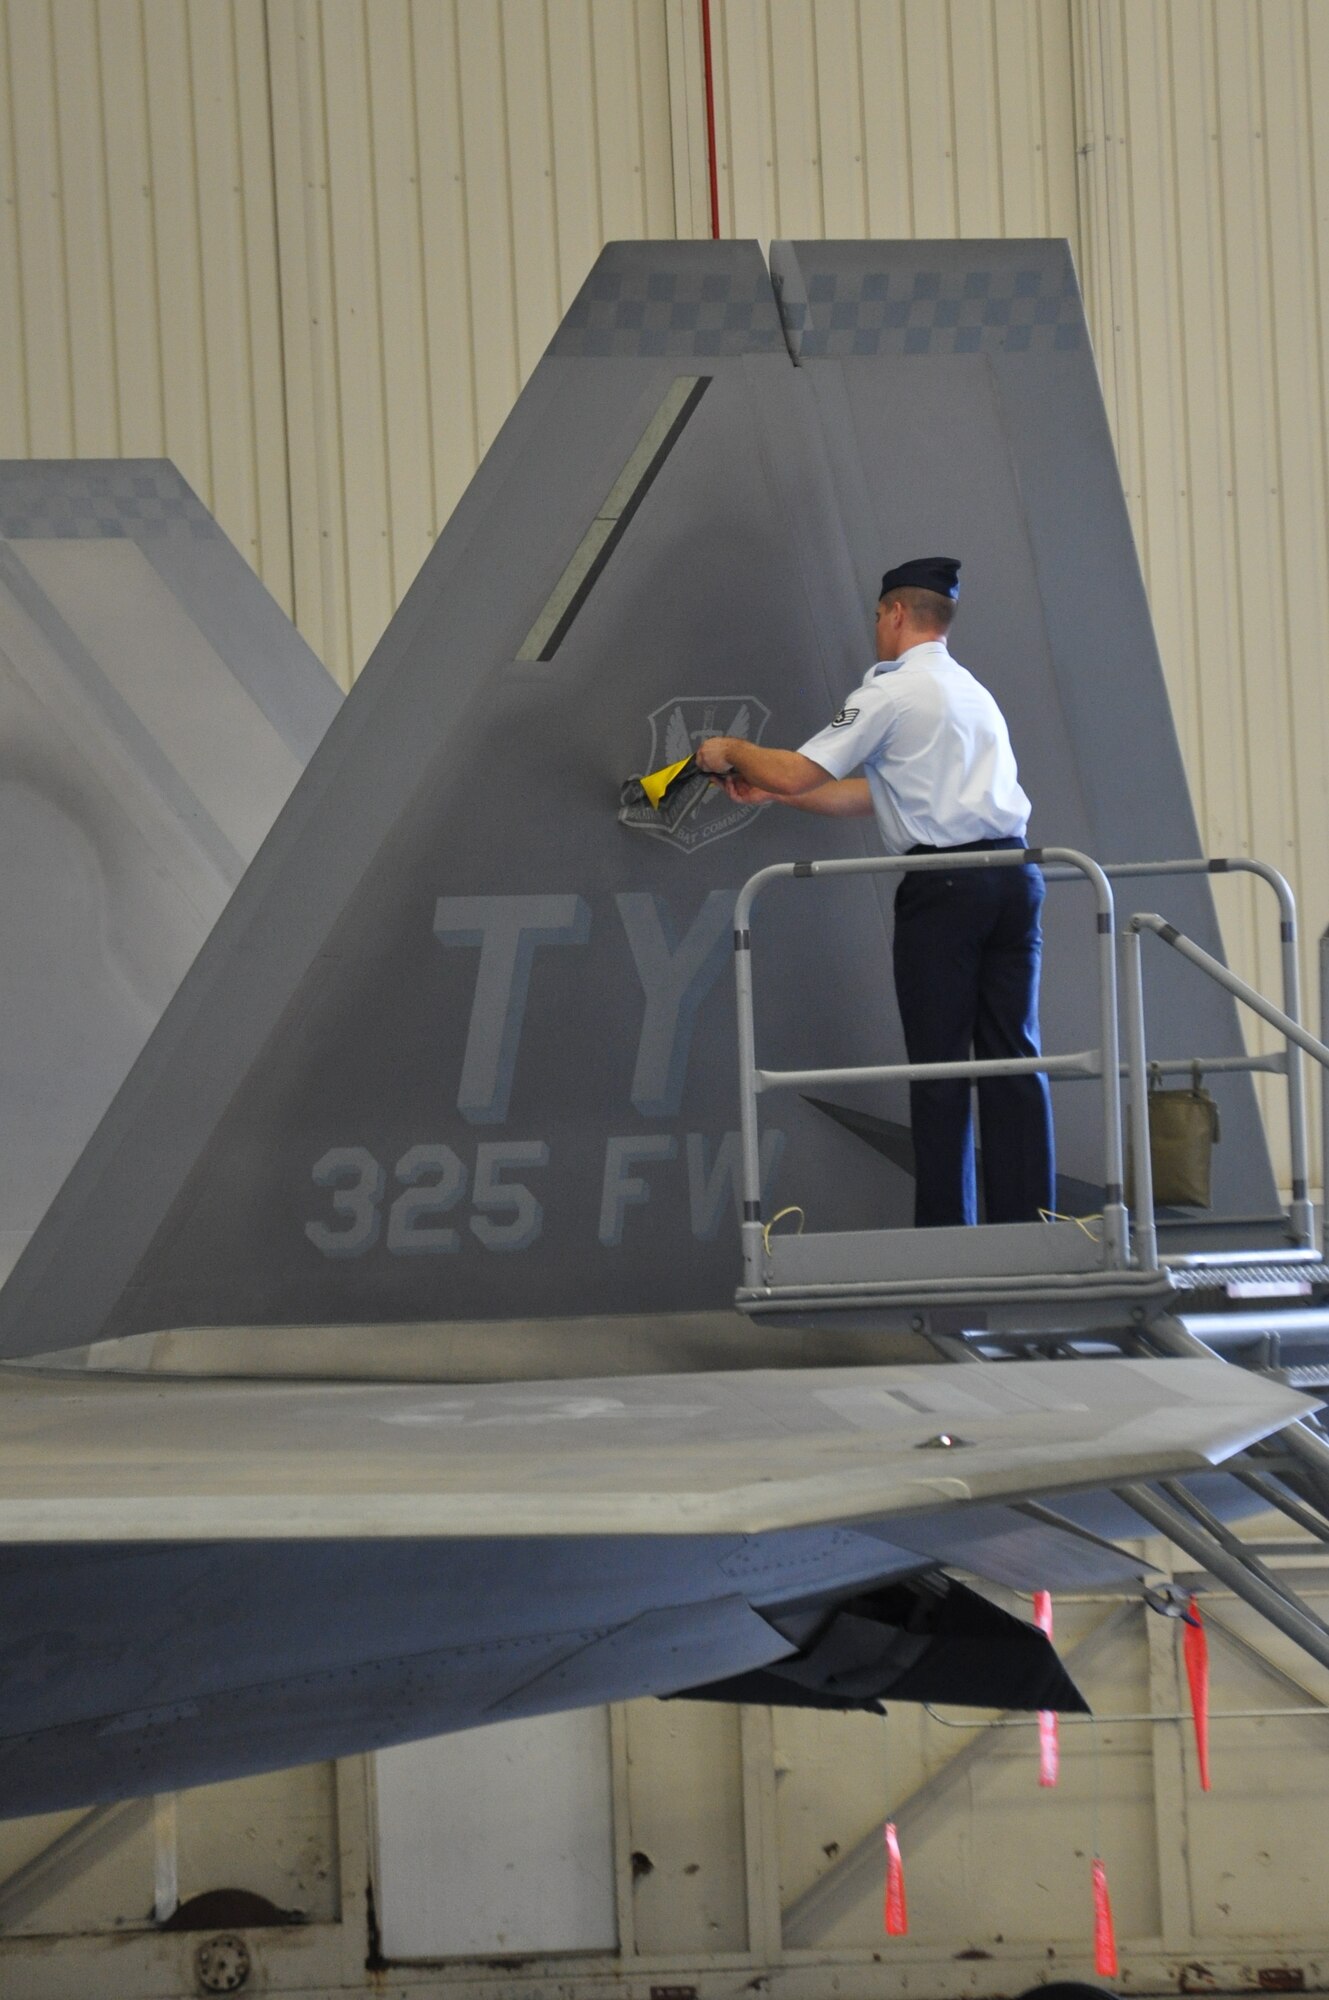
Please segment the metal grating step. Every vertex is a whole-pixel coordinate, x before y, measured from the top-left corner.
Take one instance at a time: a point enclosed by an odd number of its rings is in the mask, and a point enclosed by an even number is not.
[[[1278,1368],[1273,1371],[1288,1387],[1300,1390],[1329,1389],[1329,1363],[1316,1364],[1303,1364]]]
[[[1242,1259],[1188,1266],[1166,1265],[1172,1286],[1179,1292],[1219,1292],[1232,1299],[1249,1298],[1307,1297],[1315,1287],[1329,1285],[1329,1265],[1320,1259],[1264,1261]]]

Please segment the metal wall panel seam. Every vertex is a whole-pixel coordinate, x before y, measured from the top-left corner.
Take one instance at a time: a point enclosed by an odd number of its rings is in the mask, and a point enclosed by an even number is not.
[[[1077,169],[1073,59],[1073,0],[1037,0],[1036,48],[1038,81],[1038,122],[1045,139],[1043,232],[1053,236],[1065,236],[1072,244],[1078,270],[1083,270],[1083,219],[1080,208],[1080,187]]]
[[[1218,671],[1226,671],[1225,651],[1216,645],[1226,625],[1225,599],[1230,571],[1224,562],[1210,572],[1210,588],[1200,591],[1200,576],[1210,565],[1200,556],[1205,537],[1221,543],[1223,531],[1221,496],[1225,479],[1225,452],[1218,420],[1218,358],[1214,340],[1194,339],[1195,327],[1213,327],[1217,309],[1212,248],[1218,223],[1206,163],[1210,146],[1208,88],[1202,65],[1178,62],[1176,45],[1178,14],[1167,15],[1168,47],[1167,94],[1171,121],[1182,365],[1180,424],[1183,439],[1188,559],[1185,580],[1191,644],[1197,663],[1197,762],[1190,767],[1200,820],[1210,843],[1221,853],[1241,848],[1234,826],[1213,817],[1211,792],[1230,799],[1234,788],[1225,783],[1210,740],[1214,712],[1203,697],[1209,686],[1202,665],[1212,650]],[[1219,738],[1224,756],[1228,755],[1229,735]],[[1188,2],[1198,34],[1198,7]]]
[[[1077,156],[1080,172],[1083,259],[1081,277],[1093,348],[1108,418],[1115,442],[1118,427],[1116,406],[1114,355],[1110,336],[1112,320],[1112,269],[1109,255],[1108,188],[1108,126],[1100,17],[1096,0],[1077,0],[1074,16],[1073,78],[1077,105]]]
[[[949,6],[938,8],[929,0],[903,0],[906,58],[905,94],[910,107],[909,124],[912,199],[910,234],[920,237],[949,237],[957,234],[953,112],[948,45]],[[921,116],[915,115],[915,106],[926,107]]]
[[[432,409],[433,530],[436,535],[457,502],[480,455],[475,380],[475,331],[468,260],[469,204],[461,147],[459,62],[455,15],[449,0],[412,0],[413,45],[416,52],[417,98],[422,87],[445,109],[435,122],[419,125],[423,271],[425,288],[426,362]]]
[[[559,32],[555,33],[546,13],[550,145],[560,306],[565,308],[574,296],[601,242],[599,175],[589,17],[583,4],[559,14]]]
[[[1005,196],[1000,143],[1000,69],[991,6],[955,6],[952,1],[946,11],[950,121],[953,139],[956,210],[959,234],[979,237],[1006,236]]]
[[[733,120],[729,83],[728,10],[713,0],[711,15],[713,82],[715,117],[716,184],[718,191],[719,232],[722,237],[733,237],[738,233],[736,224],[737,208],[731,163]]]
[[[1271,476],[1269,453],[1274,421],[1269,343],[1268,242],[1262,223],[1264,167],[1257,154],[1258,70],[1257,22],[1242,9],[1239,17],[1220,10],[1214,14],[1216,69],[1219,93],[1220,172],[1223,184],[1228,390],[1233,456],[1232,504],[1236,553],[1236,602],[1246,757],[1245,775],[1253,851],[1279,859],[1284,853],[1283,813],[1289,718],[1279,715],[1276,684],[1266,663],[1286,647],[1285,608],[1267,586],[1280,567],[1268,501]],[[1254,936],[1255,983],[1264,986],[1276,975],[1276,950],[1262,925]],[[1274,786],[1263,781],[1278,769]],[[1264,1046],[1265,1037],[1257,1032],[1255,1046]]]
[[[703,59],[697,0],[665,0],[666,50],[676,236],[686,239],[709,238],[710,230]]]
[[[69,313],[63,247],[63,201],[56,150],[53,57],[46,8],[28,6],[8,13],[16,185],[17,237],[28,371],[26,383],[30,448],[35,456],[68,456],[73,448],[72,381],[68,336]]]
[[[907,57],[901,0],[884,0],[884,4],[859,13],[859,49],[863,72],[881,77],[887,98],[878,117],[865,118],[863,137],[867,234],[885,237],[914,235],[913,165],[910,126]]]
[[[305,245],[310,267],[310,322],[318,399],[315,410],[316,479],[313,514],[318,526],[325,657],[343,686],[350,687],[356,670],[351,638],[349,561],[343,505],[345,443],[341,426],[339,333],[336,317],[328,121],[321,9],[310,0],[296,0],[300,123],[305,153],[302,181],[307,193],[308,226]]]
[[[999,234],[1042,234],[1038,219],[1039,205],[1033,195],[1033,181],[1042,147],[1040,122],[1032,115],[1029,89],[1032,21],[1027,0],[1020,6],[1018,34],[1013,29],[1002,35],[995,0],[991,2],[987,24],[992,53],[992,92],[995,160],[997,165]]]
[[[190,52],[200,244],[201,318],[207,381],[212,473],[211,506],[252,565],[258,566],[257,476],[247,236],[238,103],[244,83],[238,69],[236,27],[243,0],[235,0],[229,9],[190,7]]]
[[[393,607],[401,601],[432,543],[432,480],[428,415],[430,404],[424,333],[423,274],[420,267],[419,165],[409,7],[403,1],[391,10],[381,7],[365,17],[365,55],[373,203],[374,313],[382,410],[389,598]]]
[[[180,4],[167,4],[153,15],[153,32],[145,37],[150,155],[156,229],[157,306],[160,316],[165,450],[206,504],[211,505],[213,484],[204,331],[201,322],[200,247],[187,16]]]
[[[10,365],[0,372],[0,449],[9,455],[27,457],[31,450],[28,410],[28,364],[19,237],[18,174],[19,170],[13,112],[14,74],[8,0],[0,0],[0,265],[0,350],[10,357]]]
[[[1317,466],[1315,439],[1323,437],[1324,413],[1319,404],[1315,314],[1308,288],[1314,283],[1316,220],[1307,214],[1306,192],[1310,184],[1307,122],[1298,116],[1304,52],[1304,10],[1292,0],[1276,0],[1261,16],[1264,148],[1269,246],[1272,382],[1277,424],[1277,513],[1282,560],[1281,581],[1288,631],[1283,700],[1299,725],[1290,740],[1293,832],[1288,851],[1308,855],[1323,846],[1326,832],[1322,756],[1304,774],[1298,746],[1307,740],[1302,727],[1317,711],[1323,720],[1322,674],[1303,692],[1296,662],[1304,655],[1299,634],[1316,632],[1322,657],[1329,630],[1325,569],[1319,555],[1324,543],[1310,525],[1326,517],[1325,488]],[[1294,651],[1292,606],[1302,592],[1305,613]],[[1274,103],[1275,84],[1281,84],[1287,99]],[[1323,731],[1316,751],[1326,748]],[[1308,812],[1318,824],[1307,826]]]
[[[501,112],[501,177],[512,338],[513,400],[524,384],[527,372],[523,364],[523,268],[517,253],[518,211],[514,141],[520,142],[510,98],[510,83],[505,47],[506,25],[508,14],[507,0],[499,0],[497,31],[494,44],[497,96]]]
[[[1329,532],[1329,325],[1326,314],[1326,285],[1329,281],[1318,219],[1329,211],[1329,94],[1315,80],[1329,75],[1329,11],[1305,1],[1302,11],[1301,117],[1305,126],[1307,149],[1312,314],[1313,370],[1317,391],[1316,463],[1319,500],[1317,512],[1322,534]],[[1307,650],[1319,655],[1308,663],[1308,675],[1314,687],[1320,724],[1315,754],[1321,773],[1329,762],[1329,682],[1320,668],[1329,632],[1329,580],[1321,563],[1315,565],[1320,591],[1319,641]],[[1309,910],[1315,921],[1329,902],[1329,889],[1320,874]],[[1329,841],[1314,842],[1311,852],[1324,857]],[[1315,973],[1308,960],[1308,992],[1314,992]],[[1327,809],[1322,786],[1316,796],[1322,809]],[[1307,924],[1308,949],[1315,925]],[[1318,1157],[1323,1160],[1325,1139],[1322,1135]],[[1314,1109],[1318,1120],[1322,1108],[1317,1100]]]
[[[336,396],[341,438],[340,507],[344,530],[350,669],[356,675],[382,633],[393,608],[389,539],[390,508],[381,344],[378,319],[379,284],[374,157],[367,72],[368,22],[361,4],[322,10],[323,77],[328,137],[328,198],[331,229],[331,278],[336,340]]]
[[[754,12],[754,29],[761,53],[755,74],[758,80],[758,102],[764,106],[766,134],[764,150],[768,154],[771,233],[775,238],[802,235],[792,185],[786,198],[784,185],[786,151],[795,151],[795,141],[786,149],[782,128],[788,117],[781,85],[783,35],[777,34],[775,10],[767,3]],[[806,67],[796,61],[790,65],[796,98],[804,93]],[[796,13],[805,13],[808,0],[790,0],[782,19],[793,19]]]
[[[1218,781],[1207,789],[1205,829],[1211,849],[1250,853],[1252,839],[1244,731],[1231,725],[1242,712],[1242,662],[1232,636],[1240,631],[1235,509],[1231,503],[1234,472],[1226,286],[1227,217],[1221,176],[1218,171],[1219,111],[1212,23],[1206,7],[1194,7],[1194,26],[1201,50],[1202,118],[1197,157],[1203,211],[1209,226],[1202,246],[1207,265],[1207,284],[1200,314],[1191,321],[1190,350],[1212,369],[1207,421],[1212,424],[1215,447],[1203,496],[1209,518],[1211,546],[1197,549],[1197,586],[1202,604],[1209,599],[1203,584],[1219,579],[1219,612],[1200,656],[1205,685],[1204,711],[1212,745],[1217,737]],[[1237,964],[1254,969],[1253,937],[1257,916],[1252,885],[1247,881],[1237,893],[1235,919],[1226,933]],[[1221,673],[1225,698],[1214,702],[1213,670]],[[1182,82],[1182,68],[1174,70],[1173,89]],[[1199,483],[1192,486],[1193,501],[1201,498]]]
[[[69,342],[74,445],[77,456],[115,456],[117,435],[105,202],[105,179],[95,22],[90,0],[79,0],[77,5],[52,11],[56,127],[62,197],[65,289],[70,308]]]
[[[1131,400],[1137,411],[1139,486],[1139,543],[1146,581],[1176,577],[1181,567],[1179,481],[1174,460],[1182,429],[1176,388],[1177,342],[1175,286],[1175,242],[1169,234],[1167,194],[1174,178],[1163,131],[1166,75],[1165,20],[1153,11],[1147,32],[1127,38],[1123,67],[1129,186],[1132,309],[1127,323],[1133,382]],[[1190,655],[1176,627],[1177,592],[1162,587],[1153,592],[1154,620],[1162,655],[1169,660],[1174,713],[1188,767],[1195,744],[1195,690]]]
[[[594,196],[595,240],[602,243],[610,235],[605,216],[605,177],[601,123],[601,81],[597,56],[596,14],[594,0],[584,0],[583,14],[589,105],[588,134]]]
[[[722,234],[734,237],[755,237],[764,244],[779,233],[773,202],[774,144],[769,99],[769,54],[764,27],[754,0],[729,0],[712,12],[717,96],[717,132],[722,210],[728,208],[727,221],[722,220]]]
[[[610,47],[614,53],[616,73],[605,95],[610,105],[610,127],[618,139],[618,166],[610,172],[610,184],[631,199],[622,201],[622,219],[631,221],[628,230],[609,227],[605,236],[646,236],[646,180],[642,150],[642,105],[640,101],[640,43],[636,34],[637,7],[615,9],[610,16]]]
[[[775,234],[781,237],[822,236],[825,228],[824,210],[817,196],[822,179],[816,96],[815,42],[810,0],[797,0],[797,5],[767,9],[764,29],[770,82]]]
[[[146,73],[140,0],[133,0],[121,16],[118,32],[109,31],[105,6],[99,7],[99,51],[105,136],[105,165],[119,451],[128,456],[157,456],[162,453],[163,421],[153,202],[147,139]]]
[[[644,230],[649,238],[674,239],[679,234],[674,191],[671,128],[668,106],[668,44],[663,0],[638,0],[636,20],[638,76],[638,119],[641,145]]]
[[[544,0],[537,10],[541,35],[531,36],[529,11],[515,14],[509,0],[504,1],[499,52],[501,80],[508,125],[509,240],[516,336],[516,360],[519,383],[524,384],[561,319],[553,190],[552,131],[548,121],[549,92],[543,33],[549,22]]]
[[[104,0],[91,0],[91,42],[94,55],[94,97],[96,113],[99,215],[106,284],[106,358],[110,389],[110,423],[115,455],[125,455],[121,383],[120,338],[116,310],[116,278],[110,135],[112,112],[108,99],[105,59]]]
[[[309,239],[314,247],[311,323],[317,326],[318,381],[321,393],[316,440],[319,453],[317,499],[326,635],[336,675],[349,688],[357,670],[353,646],[350,563],[344,505],[346,443],[342,426],[340,332],[337,321],[328,99],[321,9],[307,0],[297,0],[305,53],[301,68],[301,123],[311,153],[305,174],[313,226]]]
[[[476,449],[481,456],[489,448],[510,407],[517,390],[516,321],[510,249],[510,219],[508,210],[505,111],[498,81],[497,16],[489,9],[460,5],[456,12],[463,169],[467,190],[467,238],[471,307],[476,324],[475,367],[479,432]]]
[[[863,49],[863,17],[861,0],[855,0],[854,15],[854,49],[857,81],[856,100],[856,133],[858,148],[858,199],[855,211],[861,218],[860,226],[864,234],[869,234],[870,199],[867,137],[869,121],[866,82],[866,67]]]
[[[1195,228],[1191,218],[1182,214],[1182,136],[1179,124],[1173,15],[1162,15],[1161,96],[1164,108],[1162,149],[1169,165],[1166,205],[1171,249],[1175,264],[1174,284],[1177,344],[1176,401],[1173,416],[1177,439],[1178,549],[1175,620],[1178,648],[1184,658],[1189,698],[1185,718],[1186,766],[1200,826],[1207,826],[1207,767],[1202,679],[1199,668],[1196,542],[1196,469],[1192,427],[1192,372],[1187,340],[1186,236]],[[1169,656],[1164,648],[1165,671]]]
[[[286,407],[278,267],[277,200],[272,140],[266,0],[247,0],[234,14],[235,69],[239,84],[236,109],[246,307],[245,315],[250,392],[249,452],[251,465],[254,549],[250,562],[289,617],[292,609],[292,562],[286,430]]]
[[[1308,201],[1313,182],[1306,9],[1302,0],[1273,0],[1261,14],[1264,149],[1270,274],[1271,353],[1277,428],[1277,511],[1286,638],[1283,684],[1290,766],[1288,861],[1303,904],[1312,890],[1322,908],[1326,884],[1313,862],[1329,848],[1329,812],[1324,775],[1329,735],[1324,673],[1318,668],[1329,646],[1329,585],[1322,556],[1328,512],[1322,451],[1326,415],[1320,391],[1316,216]],[[1314,991],[1314,924],[1306,925],[1302,937],[1302,970],[1307,992]]]
[[[315,290],[314,232],[311,219],[314,197],[309,160],[304,43],[298,0],[264,0],[269,71],[269,115],[274,169],[279,322],[285,414],[284,456],[292,574],[292,605],[295,622],[329,669],[345,685],[343,660],[331,642],[325,573],[330,547],[323,506],[323,403],[316,333],[325,312]]]
[[[197,0],[182,0],[182,64],[180,112],[184,153],[188,161],[189,216],[193,271],[192,279],[202,395],[199,419],[207,440],[207,477],[202,496],[211,511],[217,512],[218,477],[214,347],[208,316],[209,269],[212,249],[207,226],[203,181],[205,165],[210,163],[200,147],[200,92],[196,42],[204,19],[197,10]]]
[[[549,190],[550,240],[549,247],[552,264],[553,288],[557,316],[562,317],[573,295],[565,290],[558,220],[560,203],[560,186],[555,139],[553,74],[549,12],[547,3],[541,12],[541,79],[542,119],[547,149]]]
[[[813,110],[821,189],[820,226],[825,235],[851,237],[864,235],[863,167],[862,70],[857,41],[859,14],[858,4],[825,6],[824,0],[813,0]]]

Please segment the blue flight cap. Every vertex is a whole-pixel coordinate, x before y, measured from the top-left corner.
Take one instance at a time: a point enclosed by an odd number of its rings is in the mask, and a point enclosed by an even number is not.
[[[907,587],[924,589],[954,600],[958,600],[960,559],[946,557],[930,557],[907,561],[888,571],[883,576],[880,596],[884,598],[894,590]]]

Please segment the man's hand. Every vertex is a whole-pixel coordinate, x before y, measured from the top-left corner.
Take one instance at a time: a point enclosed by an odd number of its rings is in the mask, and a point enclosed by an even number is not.
[[[747,804],[769,803],[776,795],[741,777],[734,767],[732,756],[733,740],[721,736],[704,740],[694,753],[697,768],[722,784],[725,791],[732,800]]]
[[[803,795],[825,788],[832,782],[829,772],[800,752],[764,747],[739,737],[712,737],[698,745],[694,753],[697,768],[707,775],[753,787],[753,793],[733,793],[745,803],[763,803],[770,798],[796,804]]]
[[[732,771],[733,764],[729,749],[730,739],[718,736],[703,741],[694,751],[695,762],[700,771],[713,775],[726,775]]]
[[[762,804],[771,802],[777,797],[773,793],[766,791],[731,772],[723,778],[723,788],[732,801],[748,804]]]

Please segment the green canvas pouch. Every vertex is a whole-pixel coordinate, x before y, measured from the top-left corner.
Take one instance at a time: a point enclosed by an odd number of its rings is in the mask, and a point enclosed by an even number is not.
[[[1190,1089],[1165,1090],[1161,1086],[1161,1072],[1152,1064],[1149,1072],[1148,1115],[1155,1206],[1207,1208],[1211,1206],[1212,1152],[1221,1135],[1219,1111],[1214,1098],[1204,1089],[1200,1065],[1195,1064]],[[1134,1201],[1129,1151],[1127,1157],[1126,1198],[1129,1206]]]

